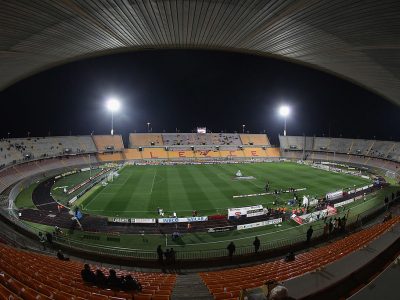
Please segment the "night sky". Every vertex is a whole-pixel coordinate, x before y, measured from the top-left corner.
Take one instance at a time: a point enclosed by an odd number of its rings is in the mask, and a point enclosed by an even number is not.
[[[162,50],[124,53],[77,61],[48,70],[19,82],[1,92],[2,114],[0,120],[0,137],[6,137],[9,131],[12,137],[26,136],[28,131],[34,136],[66,135],[109,134],[112,116],[105,108],[105,101],[112,96],[121,99],[123,109],[115,115],[115,132],[126,136],[130,132],[144,132],[148,129],[146,123],[150,121],[153,132],[173,132],[177,129],[181,132],[190,132],[198,126],[205,126],[213,132],[241,132],[243,123],[247,131],[254,133],[266,132],[273,142],[277,144],[277,134],[283,130],[283,121],[277,114],[278,106],[283,103],[291,105],[292,113],[288,120],[288,135],[317,135],[400,140],[400,127],[398,123],[400,107],[369,91],[337,77],[300,65],[275,59],[246,54],[199,50]]]

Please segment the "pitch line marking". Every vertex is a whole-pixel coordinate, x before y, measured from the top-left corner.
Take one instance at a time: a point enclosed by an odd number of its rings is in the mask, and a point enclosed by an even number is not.
[[[211,242],[195,243],[186,244],[183,246],[175,244],[174,243],[174,247],[182,247],[191,246],[204,245],[211,244],[224,243],[227,241],[234,241],[254,238],[256,236],[265,236],[277,233],[295,229],[305,225],[308,225],[306,224],[301,224],[301,225],[294,227],[292,227],[276,231],[264,233],[265,234],[260,234],[253,236],[249,236],[240,238],[223,240],[215,241]],[[378,197],[375,195],[368,200],[362,203],[356,205],[350,208],[350,210],[364,203],[366,203],[376,199]],[[131,249],[129,248],[119,248],[122,249]],[[281,240],[277,240],[275,241],[279,241]],[[142,250],[145,251],[147,250]]]
[[[83,208],[83,209],[88,210],[89,205],[101,194],[114,195],[117,193],[112,191],[106,192],[103,191],[110,189],[114,186],[121,186],[125,185],[128,181],[130,177],[131,176],[126,176],[126,178],[124,182],[120,183],[108,182],[108,183],[103,189],[100,193],[96,194]],[[124,179],[123,177],[121,178],[117,178],[120,179]],[[105,211],[103,210],[97,210],[100,211]],[[94,211],[96,210],[92,210],[90,211]]]
[[[155,168],[155,172],[154,173],[151,187],[150,192],[150,194],[152,194],[154,185],[157,172],[157,168]]]
[[[39,204],[35,205],[36,207],[46,205],[52,204],[56,204],[58,202],[53,201],[55,202],[51,202]]]
[[[254,182],[253,183],[250,179],[249,181],[246,181],[252,184],[258,188],[264,188],[264,187],[259,185]]]
[[[256,236],[265,236],[277,233],[282,232],[289,230],[293,230],[294,228],[298,228],[302,226],[308,225],[311,223],[307,223],[297,226],[288,228],[276,231],[259,234],[254,236],[250,236],[233,239],[231,239],[216,241],[202,243],[198,243],[186,244],[184,246],[190,246],[200,245],[215,244],[220,243],[232,240],[233,241],[248,239],[253,238]],[[369,202],[376,199],[376,196],[373,196],[368,200],[364,202],[358,204],[348,209],[350,210],[365,203]],[[177,245],[174,244],[174,246],[179,247],[183,247],[183,246]],[[275,240],[277,241],[284,240],[282,239],[278,239],[280,240]],[[341,213],[337,214],[340,215],[340,214]]]
[[[100,194],[101,193],[97,193],[83,208],[83,209],[87,210],[89,205],[90,204],[94,201],[92,200],[95,200]],[[106,185],[105,189],[107,187]]]

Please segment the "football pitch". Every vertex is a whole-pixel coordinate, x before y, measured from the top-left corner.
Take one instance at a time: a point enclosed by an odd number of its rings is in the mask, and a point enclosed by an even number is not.
[[[309,166],[286,162],[276,162],[274,163],[257,163],[194,165],[162,165],[140,166],[126,166],[119,171],[119,176],[105,186],[98,186],[84,196],[81,206],[84,212],[94,214],[115,217],[157,217],[157,207],[164,209],[166,216],[176,212],[178,216],[190,216],[193,210],[197,210],[200,215],[209,215],[219,213],[226,214],[226,209],[228,208],[262,204],[266,207],[286,206],[288,199],[292,197],[291,193],[283,194],[233,198],[233,196],[261,193],[265,193],[265,184],[268,179],[271,190],[293,188],[305,190],[298,193],[299,196],[306,195],[321,197],[327,193],[338,189],[363,186],[371,181],[359,177],[343,174],[339,174],[313,168]],[[251,176],[255,179],[243,180],[236,180],[235,175],[239,169],[243,176]]]

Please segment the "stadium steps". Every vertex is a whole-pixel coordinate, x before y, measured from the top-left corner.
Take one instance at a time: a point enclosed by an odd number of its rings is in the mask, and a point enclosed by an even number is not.
[[[200,273],[202,279],[216,299],[228,299],[240,296],[240,290],[258,287],[270,280],[283,281],[309,273],[322,268],[357,250],[364,248],[372,241],[395,225],[400,222],[400,216],[397,216],[386,222],[374,225],[322,247],[319,247],[308,252],[301,253],[296,255],[296,260],[291,262],[286,262],[282,259],[268,262],[248,267]]]
[[[171,300],[181,300],[194,299],[203,300],[214,299],[202,281],[200,277],[196,272],[192,274],[182,275],[177,276],[176,282],[172,293]]]

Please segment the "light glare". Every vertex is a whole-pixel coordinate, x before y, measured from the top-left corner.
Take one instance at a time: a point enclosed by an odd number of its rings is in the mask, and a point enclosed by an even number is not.
[[[281,106],[279,109],[279,114],[284,117],[287,117],[288,116],[290,112],[290,108],[288,106],[284,105],[285,106]]]
[[[115,112],[119,110],[120,106],[120,102],[116,99],[114,98],[112,98],[108,100],[106,104],[108,110],[112,111],[110,112]]]

